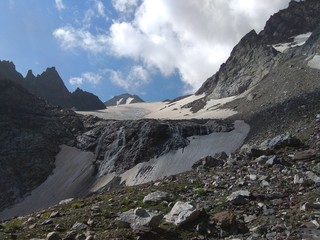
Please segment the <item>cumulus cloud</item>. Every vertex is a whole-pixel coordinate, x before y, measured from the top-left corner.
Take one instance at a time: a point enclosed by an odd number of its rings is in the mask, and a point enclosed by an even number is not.
[[[226,60],[232,49],[242,36],[252,29],[260,31],[271,14],[288,5],[289,0],[271,0],[267,1],[247,0],[174,0],[112,0],[114,7],[118,12],[134,11],[134,16],[131,20],[115,19],[104,34],[94,34],[87,29],[65,26],[54,31],[55,38],[60,42],[61,46],[67,49],[80,48],[90,52],[107,54],[132,59],[147,69],[156,69],[165,76],[178,72],[182,81],[184,82],[186,91],[195,91],[206,79],[217,71],[222,62]],[[114,72],[114,82],[121,83],[123,87],[128,86],[122,81],[130,81],[126,78],[123,78],[119,72]]]
[[[81,28],[82,29],[78,29],[71,26],[64,26],[66,27],[59,28],[55,30],[54,29],[53,35],[60,43],[61,46],[66,49],[80,48],[90,52],[96,53],[100,53],[106,51],[108,42],[109,41],[108,36],[102,34],[98,35],[93,35],[89,30]]]
[[[69,83],[72,85],[81,85],[85,83],[85,82],[89,83],[93,85],[95,85],[99,84],[102,79],[102,76],[98,74],[90,72],[85,72],[87,73],[82,73],[80,77],[73,77],[69,79]]]
[[[120,71],[116,71],[108,69],[106,72],[109,73],[111,82],[116,85],[121,87],[128,91],[132,92],[136,91],[142,86],[148,83],[149,83],[150,79],[148,71],[143,67],[141,66],[133,66],[127,75]]]
[[[57,9],[60,11],[64,9],[65,9],[65,5],[64,5],[62,0],[55,0],[55,4]]]

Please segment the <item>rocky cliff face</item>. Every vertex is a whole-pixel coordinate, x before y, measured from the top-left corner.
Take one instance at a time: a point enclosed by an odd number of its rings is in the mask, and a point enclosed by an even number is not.
[[[252,31],[242,38],[240,42],[236,45],[227,61],[220,67],[219,71],[205,82],[196,94],[206,93],[209,98],[220,98],[235,95],[241,93],[260,82],[269,72],[279,64],[279,58],[284,59],[292,58],[292,52],[281,54],[275,50],[271,45],[274,44],[293,41],[292,37],[297,35],[315,31],[320,23],[319,10],[320,12],[320,2],[316,0],[307,0],[298,2],[292,0],[288,8],[273,15],[268,21],[263,31],[258,34]]]
[[[220,121],[206,120],[171,121],[163,120],[149,120],[127,121],[104,121],[92,117],[84,119],[84,124],[88,130],[77,138],[78,142],[77,146],[84,150],[94,152],[96,161],[98,168],[98,175],[102,175],[113,172],[122,173],[127,170],[142,162],[146,162],[153,158],[164,154],[170,151],[185,147],[189,144],[188,137],[196,135],[207,135],[213,132],[222,132],[231,131],[233,127],[232,124],[224,123]]]
[[[29,71],[26,77],[26,83],[25,85],[30,92],[47,100],[51,104],[57,106],[62,106],[70,108],[72,107],[72,99],[68,90],[65,86],[60,76],[54,67],[48,68],[40,75],[36,77]]]
[[[25,78],[18,72],[16,71],[15,66],[12,62],[6,61],[0,61],[0,78],[4,78],[9,79],[18,83],[27,89],[31,93],[46,100],[50,104],[55,106],[59,106],[69,108],[73,107],[77,110],[81,111],[92,110],[105,109],[104,105],[98,97],[90,93],[78,89],[72,94],[69,92],[60,76],[55,67],[47,68],[42,74],[35,76],[30,69]]]
[[[8,206],[44,181],[51,172],[54,167],[54,156],[59,152],[59,145],[64,144],[62,143],[71,145],[75,143],[77,134],[83,129],[83,125],[77,116],[71,111],[52,107],[48,105],[43,101],[32,95],[20,85],[10,80],[0,79],[0,162],[1,166],[0,173],[0,210]]]

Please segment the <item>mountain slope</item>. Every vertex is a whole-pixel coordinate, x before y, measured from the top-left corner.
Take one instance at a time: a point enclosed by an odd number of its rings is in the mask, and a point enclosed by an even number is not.
[[[79,119],[72,111],[55,108],[48,105],[43,101],[31,94],[20,85],[10,80],[0,79],[0,161],[1,165],[0,174],[0,186],[1,190],[0,203],[0,210],[8,206],[28,192],[32,190],[45,180],[54,167],[54,157],[59,151],[59,145],[64,144],[73,144],[75,140],[75,134],[84,128]]]
[[[273,68],[277,66],[281,54],[274,49],[272,45],[287,42],[293,42],[292,37],[309,32],[313,32],[320,24],[319,9],[320,11],[320,2],[316,0],[307,0],[298,2],[292,0],[287,9],[282,10],[271,17],[267,22],[263,31],[257,34],[253,31],[249,33],[236,45],[226,63],[222,64],[218,72],[208,79],[196,93],[198,95],[205,93],[210,98],[217,98],[226,97],[242,93],[246,90],[260,82]]]

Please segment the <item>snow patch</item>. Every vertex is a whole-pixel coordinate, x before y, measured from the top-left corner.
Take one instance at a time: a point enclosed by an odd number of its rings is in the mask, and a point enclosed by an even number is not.
[[[320,55],[314,55],[309,61],[307,58],[308,64],[308,65],[311,69],[312,68],[320,70]]]
[[[122,97],[121,99],[119,99],[116,103],[116,105],[120,105],[123,99]]]
[[[200,95],[193,95],[174,102],[153,102],[135,103],[124,105],[112,106],[107,108],[107,109],[95,111],[79,112],[77,113],[88,115],[94,115],[98,117],[106,119],[127,120],[133,120],[145,118],[146,119],[180,119],[203,118],[208,118],[223,119],[231,116],[237,113],[237,112],[231,109],[219,109],[222,105],[235,99],[237,97],[231,97],[220,99],[215,99],[209,100],[206,104],[204,108],[195,113],[191,112],[190,108],[186,108],[182,106],[186,106],[185,105],[205,97],[205,94]]]
[[[281,43],[273,45],[272,45],[274,49],[282,53],[286,51],[288,49],[295,47],[304,45],[305,43],[311,35],[313,33],[311,32],[303,34],[294,37],[294,38],[293,42],[285,43]]]
[[[128,99],[127,97],[126,104],[130,104],[134,99],[135,98],[129,97]]]

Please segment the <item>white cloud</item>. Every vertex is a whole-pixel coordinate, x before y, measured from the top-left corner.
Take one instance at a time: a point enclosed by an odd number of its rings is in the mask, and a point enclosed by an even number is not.
[[[124,76],[124,73],[120,71],[115,71],[109,69],[105,71],[110,75],[110,79],[112,83],[118,86],[123,88],[128,91],[132,92],[136,91],[142,86],[150,82],[150,77],[148,72],[144,67],[140,66],[133,66],[130,70],[126,76]]]
[[[112,0],[112,3],[115,9],[120,12],[130,11],[131,10],[138,5],[138,0]]]
[[[67,49],[80,48],[90,52],[97,53],[105,52],[107,48],[108,36],[102,34],[100,35],[94,35],[89,31],[85,29],[77,29],[71,26],[67,26],[60,28],[56,29],[53,33],[53,36],[59,41],[61,46],[65,49]]]
[[[97,0],[96,3],[96,7],[98,14],[102,17],[106,17],[105,8],[105,7],[103,3],[103,2]]]
[[[69,83],[72,85],[82,85],[84,81],[84,79],[80,77],[73,77],[69,79]]]
[[[55,0],[56,8],[60,11],[64,9],[65,9],[65,5],[64,5],[62,0]]]
[[[90,72],[86,72],[86,73],[81,74],[81,77],[73,77],[69,79],[69,83],[72,85],[81,85],[87,82],[95,86],[95,85],[99,84],[102,79],[102,76],[98,74]]]
[[[260,32],[270,15],[287,6],[290,0],[271,0],[267,1],[247,0],[232,0],[228,1],[222,0],[145,0],[141,1],[135,0],[113,0],[114,7],[118,12],[135,11],[132,20],[115,19],[105,34],[96,35],[83,28],[75,28],[68,26],[55,30],[54,35],[59,41],[62,47],[67,49],[74,48],[81,48],[90,52],[107,54],[131,59],[142,64],[144,68],[149,69],[157,68],[165,77],[178,72],[185,85],[185,91],[195,91],[206,79],[217,71],[222,62],[226,60],[232,49],[242,36],[254,28]],[[123,77],[121,73],[114,72],[114,81],[125,87],[128,79]]]

